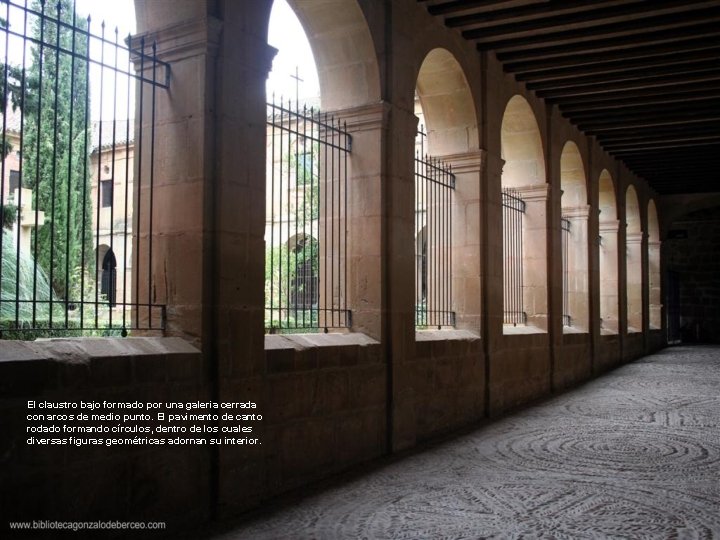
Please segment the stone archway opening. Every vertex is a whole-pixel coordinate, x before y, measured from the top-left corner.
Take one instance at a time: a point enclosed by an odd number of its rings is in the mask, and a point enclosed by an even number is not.
[[[639,202],[635,186],[629,185],[625,195],[626,239],[626,269],[627,313],[627,333],[633,333],[642,332],[643,328],[642,281],[642,228]]]
[[[561,205],[563,260],[563,325],[565,329],[569,327],[579,330],[587,330],[589,317],[588,302],[589,265],[588,254],[588,228],[589,208],[587,196],[585,168],[577,145],[569,140],[564,146],[561,156],[561,186],[562,192]]]
[[[660,329],[662,326],[662,309],[661,262],[661,249],[660,230],[656,205],[654,200],[651,199],[648,204],[648,273],[649,295],[649,324],[651,329]]]
[[[606,169],[601,172],[599,179],[599,254],[600,304],[600,326],[601,334],[617,334],[619,327],[619,308],[618,253],[618,242],[619,222],[617,218],[617,207],[615,185],[612,177]]]
[[[504,112],[501,129],[501,155],[505,162],[502,173],[504,228],[504,329],[524,323],[543,331],[547,330],[548,310],[546,224],[548,194],[542,138],[534,112],[525,98],[516,94],[510,99]]]

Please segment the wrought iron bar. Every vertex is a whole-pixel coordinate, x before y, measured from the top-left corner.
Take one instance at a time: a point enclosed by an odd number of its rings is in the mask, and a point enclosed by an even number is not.
[[[265,325],[268,332],[316,331],[350,327],[350,312],[347,305],[348,158],[351,148],[351,138],[345,126],[327,114],[280,98],[279,103],[274,98],[267,106],[267,192],[269,196],[266,212],[266,242]]]
[[[106,38],[104,22],[100,36],[93,33],[90,18],[79,20],[74,9],[42,2],[40,11],[11,0],[5,0],[5,26],[0,28],[0,45],[4,44],[1,88],[7,100],[0,109],[3,143],[11,134],[19,143],[19,164],[11,179],[18,189],[14,202],[19,210],[12,230],[3,229],[0,241],[0,338],[26,338],[67,335],[126,335],[130,330],[164,330],[166,307],[154,302],[153,271],[153,217],[155,116],[157,88],[167,88],[169,65],[157,59],[156,44],[131,48],[119,43],[117,29],[113,39]],[[90,116],[91,90],[100,104],[112,99],[112,121],[99,120],[95,123]],[[137,82],[140,117],[137,143],[133,141],[133,107],[130,91]],[[8,159],[5,153],[0,172],[0,201],[2,208],[10,195],[5,175]],[[122,295],[117,292],[117,257],[123,261]],[[150,178],[145,186],[133,172],[132,161],[138,164],[136,169]],[[125,106],[120,102],[119,91],[126,86],[128,94]],[[149,140],[142,141],[143,124],[150,130]],[[149,164],[143,165],[143,151],[150,152]],[[116,140],[125,124],[125,141]],[[21,58],[22,65],[11,66],[12,58]],[[115,185],[122,187],[122,197],[116,197]],[[157,72],[165,68],[165,80],[160,80]],[[146,294],[142,303],[138,297],[141,287]],[[133,61],[141,68],[136,72],[130,67]],[[119,61],[121,56],[127,57],[126,68]],[[148,199],[139,194],[143,188]]]
[[[526,324],[527,318],[524,308],[523,290],[523,218],[526,206],[519,193],[511,188],[503,188],[502,193],[503,219],[503,247],[504,269],[503,273],[504,323],[513,325]]]
[[[571,232],[571,221],[567,218],[561,217],[562,247],[562,255],[563,283],[562,293],[563,303],[563,326],[572,326],[572,318],[570,314],[570,296],[569,292],[570,280],[569,255]]]
[[[415,276],[415,326],[421,328],[434,327],[439,328],[455,326],[455,313],[452,308],[452,192],[455,188],[455,176],[450,165],[439,159],[429,156],[426,151],[427,134],[421,126],[416,135],[415,164],[415,257],[416,261]]]

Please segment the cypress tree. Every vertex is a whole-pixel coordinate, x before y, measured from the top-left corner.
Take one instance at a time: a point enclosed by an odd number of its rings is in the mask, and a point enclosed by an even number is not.
[[[79,276],[84,251],[85,261],[92,261],[92,238],[89,166],[88,97],[87,36],[73,30],[72,26],[83,29],[87,28],[87,21],[76,18],[71,0],[61,0],[56,3],[34,0],[33,8],[44,13],[46,17],[35,20],[32,30],[33,37],[40,41],[32,49],[32,62],[28,72],[30,83],[27,87],[25,99],[25,129],[22,144],[23,168],[23,185],[34,190],[34,207],[45,212],[45,224],[34,231],[33,254],[37,262],[50,278],[52,287],[58,297],[79,302],[80,291],[73,290],[73,276]],[[55,24],[58,19],[68,24]]]

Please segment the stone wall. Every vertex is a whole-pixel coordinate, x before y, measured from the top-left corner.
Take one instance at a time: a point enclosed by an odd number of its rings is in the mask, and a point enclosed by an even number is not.
[[[671,230],[675,230],[679,238],[671,237],[663,243],[666,250],[667,269],[676,273],[679,286],[679,311],[681,338],[683,342],[720,342],[720,279],[720,222],[720,207],[694,212],[672,224]]]
[[[423,331],[416,334],[416,353],[414,363],[415,381],[417,440],[423,440],[448,433],[473,424],[484,418],[485,378],[485,364],[481,341],[476,335],[466,331]]]
[[[25,342],[3,341],[0,348],[0,513],[5,528],[8,520],[131,520],[166,521],[174,526],[207,520],[210,515],[211,454],[208,446],[113,446],[43,446],[27,444],[26,421],[28,401],[154,401],[186,401],[207,400],[208,392],[201,369],[201,354],[180,338],[129,338],[124,340],[97,338]]]

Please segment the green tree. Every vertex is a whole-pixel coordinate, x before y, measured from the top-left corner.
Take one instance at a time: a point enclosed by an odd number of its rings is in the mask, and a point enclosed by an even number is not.
[[[35,232],[33,251],[39,264],[50,277],[51,284],[58,297],[69,299],[68,285],[81,263],[84,250],[86,260],[92,260],[92,236],[88,145],[89,137],[87,118],[88,94],[87,80],[88,64],[83,58],[87,55],[87,37],[72,30],[71,26],[58,25],[53,21],[58,18],[72,26],[75,17],[71,0],[61,0],[57,3],[35,1],[32,8],[45,13],[46,19],[39,18],[33,23],[32,36],[39,41],[32,48],[32,62],[28,72],[24,107],[25,128],[22,146],[24,186],[34,189],[34,207],[45,212],[46,223]],[[82,29],[87,27],[86,21],[78,18],[76,26]]]

